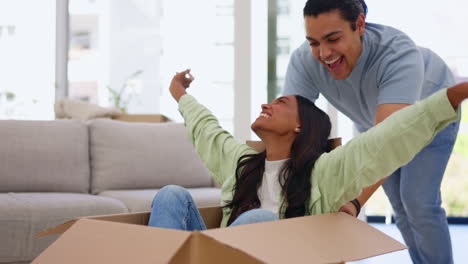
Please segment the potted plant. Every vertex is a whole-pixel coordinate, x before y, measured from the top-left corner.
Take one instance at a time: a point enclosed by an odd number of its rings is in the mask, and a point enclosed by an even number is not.
[[[110,98],[112,105],[120,110],[124,113],[127,113],[127,107],[130,102],[132,98],[136,93],[136,88],[135,79],[144,72],[141,70],[137,70],[128,77],[121,86],[119,90],[111,88],[108,84],[107,88],[109,92]]]

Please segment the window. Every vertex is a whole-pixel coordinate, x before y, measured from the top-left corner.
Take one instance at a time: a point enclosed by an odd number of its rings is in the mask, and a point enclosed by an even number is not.
[[[222,126],[229,131],[233,132],[234,100],[233,80],[234,76],[234,1],[220,0],[212,1],[168,0],[163,3],[164,14],[161,19],[162,50],[161,61],[161,79],[162,87],[160,100],[161,104],[161,112],[169,116],[176,121],[182,121],[176,105],[168,90],[168,85],[175,72],[189,67],[197,79],[193,84],[190,91],[197,99],[211,110],[218,118]]]
[[[287,57],[290,53],[290,41],[288,37],[279,37],[277,40],[277,56],[286,55]]]
[[[290,4],[288,0],[278,0],[278,4],[277,11],[278,16],[289,16],[290,14]]]
[[[369,10],[367,21],[390,25],[405,32],[420,46],[428,47],[442,57],[452,70],[458,82],[468,80],[468,36],[464,34],[454,34],[454,32],[465,32],[468,19],[463,12],[468,9],[468,4],[462,1],[452,0],[445,1],[443,5],[434,0],[424,1],[424,12],[417,11],[421,9],[421,1],[410,2],[401,0],[386,2],[375,0],[366,0]],[[443,204],[448,216],[468,217],[468,180],[466,176],[468,172],[468,119],[468,104],[464,103],[463,108],[463,117],[456,143],[447,167],[442,184],[441,191]],[[391,214],[391,208],[381,187],[367,204],[366,213],[374,215],[387,215]],[[413,16],[416,11],[418,14],[417,19]],[[393,15],[398,13],[398,19]]]
[[[68,0],[68,13],[61,9],[59,13],[60,19],[68,19],[69,28],[56,23],[56,9],[61,1],[38,2],[30,0],[4,1],[0,5],[0,70],[10,73],[3,76],[0,92],[0,118],[54,119],[54,99],[66,97],[104,106],[113,106],[119,93],[126,103],[118,106],[130,113],[163,113],[177,121],[182,121],[176,106],[168,92],[168,84],[175,71],[190,67],[197,77],[196,86],[192,91],[203,103],[216,113],[224,127],[233,132],[234,106],[234,0],[204,0],[200,1],[178,0],[125,0],[121,1],[103,0]],[[59,29],[64,32],[61,36],[68,34],[68,47],[61,44],[56,47],[55,33]],[[66,43],[66,37],[60,37],[59,41]]]
[[[28,0],[0,1],[0,71],[2,75],[0,83],[0,119],[53,119],[55,64],[55,1],[49,0],[40,1]]]
[[[123,1],[97,0],[92,1],[70,0],[69,6],[70,28],[70,41],[68,61],[68,78],[69,82],[68,97],[105,106],[115,106],[132,113],[159,113],[160,78],[161,80],[160,65],[162,51],[160,30],[161,10],[161,1],[155,0],[148,1],[128,0]],[[120,104],[116,105],[118,95],[121,96]]]

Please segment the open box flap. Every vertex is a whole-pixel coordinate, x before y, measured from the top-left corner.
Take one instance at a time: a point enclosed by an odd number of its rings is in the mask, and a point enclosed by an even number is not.
[[[68,230],[68,229],[80,219],[90,219],[107,221],[114,222],[133,224],[140,225],[147,225],[149,219],[150,213],[148,212],[141,212],[137,213],[114,214],[110,215],[90,216],[78,218],[53,227],[40,232],[35,235],[39,237],[57,234],[61,234]]]
[[[80,264],[87,263],[110,263],[117,264],[140,263],[168,263],[187,239],[191,236],[191,232],[182,231],[157,228],[135,225],[88,219],[80,219],[75,223],[48,248],[33,261],[33,263],[45,263],[49,264],[58,263]]]
[[[36,233],[35,236],[40,237],[57,234],[62,234],[72,226],[77,220],[82,219],[90,219],[107,221],[131,224],[142,225],[147,225],[150,217],[150,212],[139,212],[137,213],[131,213],[117,214],[105,215],[93,216],[81,217],[50,228],[40,232]],[[222,217],[222,211],[220,207],[206,207],[202,208],[199,208],[200,213],[208,229],[214,228],[218,228],[220,224]]]
[[[334,213],[296,218],[220,229],[207,230],[202,233],[253,256],[267,263],[297,263],[307,261],[311,263],[335,263],[358,260],[408,248],[397,241],[365,223],[344,213]]]

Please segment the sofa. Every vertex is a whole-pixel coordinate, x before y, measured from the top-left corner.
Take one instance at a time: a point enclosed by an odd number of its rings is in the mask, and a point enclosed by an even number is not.
[[[182,124],[170,123],[131,123],[106,119],[98,119],[88,122],[72,120],[36,121],[0,120],[0,263],[28,263],[53,242],[58,236],[34,237],[35,233],[64,222],[82,216],[148,211],[153,197],[161,187],[171,184],[184,186],[190,191],[199,207],[220,205],[220,189],[216,186],[187,137],[186,131]]]

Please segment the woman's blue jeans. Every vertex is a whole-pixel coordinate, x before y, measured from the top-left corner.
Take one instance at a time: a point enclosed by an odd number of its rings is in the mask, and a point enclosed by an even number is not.
[[[439,132],[430,144],[423,149],[411,162],[397,170],[387,179],[383,185],[384,190],[387,195],[395,213],[396,224],[409,248],[409,252],[413,263],[439,263],[448,264],[453,263],[451,241],[445,211],[441,206],[441,197],[440,188],[442,179],[458,133],[459,121]]]
[[[203,220],[189,192],[183,187],[173,185],[169,185],[161,189],[155,196],[153,200],[150,217],[148,225],[155,227],[166,228],[191,231],[196,230],[203,230],[207,229]],[[234,226],[239,225],[278,220],[278,216],[270,211],[262,209],[253,209],[240,215],[230,226]]]

